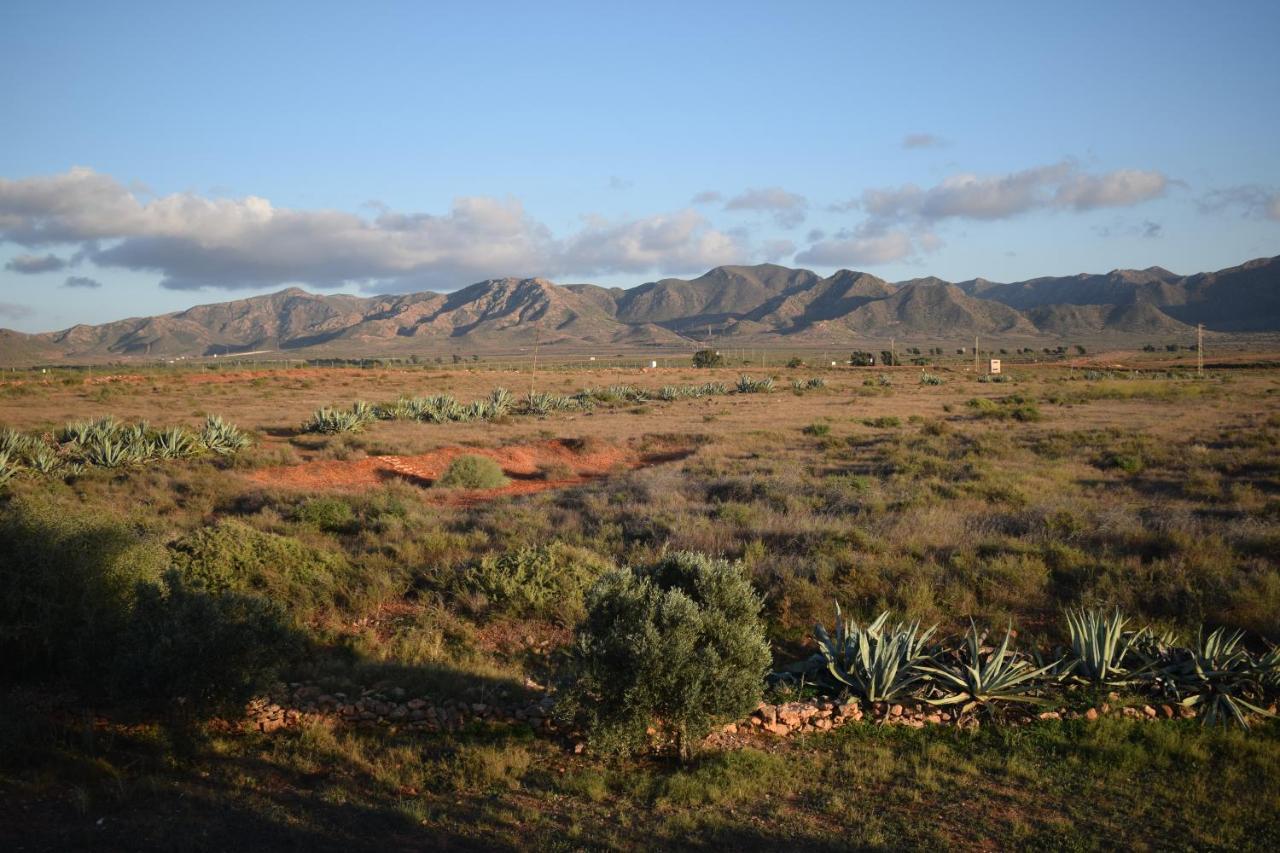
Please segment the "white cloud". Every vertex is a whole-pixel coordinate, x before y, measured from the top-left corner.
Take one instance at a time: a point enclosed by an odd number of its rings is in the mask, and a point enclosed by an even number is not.
[[[928,189],[909,184],[898,187],[865,190],[859,200],[845,204],[865,209],[873,219],[888,222],[914,219],[933,222],[951,218],[990,220],[1007,218],[1041,209],[1068,208],[1080,211],[1099,208],[1131,206],[1163,195],[1170,183],[1167,177],[1155,171],[1123,170],[1096,175],[1081,173],[1076,164],[1070,160],[1001,175],[955,174]]]
[[[723,200],[723,194],[714,190],[706,190],[697,193],[693,196],[690,203],[694,205],[717,203]]]
[[[698,271],[721,262],[740,261],[750,253],[740,240],[717,230],[693,210],[610,223],[591,222],[579,233],[560,238],[526,212],[518,200],[486,197],[458,197],[446,214],[398,213],[380,207],[373,220],[342,211],[280,209],[264,198],[210,199],[189,192],[143,200],[112,177],[78,167],[60,175],[0,181],[0,240],[27,246],[79,244],[79,255],[101,266],[157,272],[164,286],[172,289],[263,287],[295,281],[321,287],[377,283],[379,289],[434,286],[451,288],[496,275],[545,275],[656,271],[670,273]]]
[[[1132,206],[1163,195],[1172,181],[1156,171],[1121,170],[1099,174],[1084,173],[1074,161],[1066,160],[1000,175],[983,175],[967,172],[954,174],[929,187],[907,184],[896,187],[866,189],[858,196],[828,207],[833,212],[863,211],[867,217],[853,230],[830,239],[814,241],[810,248],[796,256],[798,261],[818,265],[857,264],[881,264],[935,251],[942,245],[934,227],[947,220],[991,221],[1010,218],[1041,210],[1081,211]],[[1158,226],[1148,232],[1154,237],[1160,232]]]
[[[725,211],[742,210],[771,212],[775,221],[780,227],[789,228],[800,224],[805,220],[809,201],[804,196],[787,191],[779,186],[758,189],[750,189],[728,200],[724,206]]]
[[[1201,212],[1212,213],[1233,209],[1240,211],[1243,215],[1254,218],[1265,218],[1280,221],[1280,190],[1258,185],[1241,185],[1227,188],[1214,190],[1207,193],[1197,202]]]
[[[844,266],[879,265],[901,260],[915,253],[916,248],[911,236],[902,230],[876,234],[864,233],[841,234],[831,239],[817,242],[796,256],[796,263],[823,267]]]
[[[1080,174],[1074,175],[1057,189],[1054,200],[1055,204],[1080,210],[1088,210],[1105,207],[1127,207],[1163,195],[1169,182],[1166,176],[1156,171],[1119,170],[1096,176]]]
[[[559,270],[590,274],[625,272],[641,272],[653,269],[676,270],[701,270],[743,258],[747,250],[739,240],[713,228],[703,216],[691,209],[674,213],[615,223],[597,221],[561,244],[555,263]]]

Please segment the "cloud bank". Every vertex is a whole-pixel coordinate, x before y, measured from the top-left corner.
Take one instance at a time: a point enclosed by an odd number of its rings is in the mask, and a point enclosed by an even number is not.
[[[908,183],[897,187],[867,189],[859,196],[831,206],[833,212],[863,211],[867,216],[855,229],[815,243],[795,258],[798,262],[818,265],[883,264],[935,250],[942,244],[935,227],[946,221],[991,221],[1011,218],[1039,211],[1085,211],[1132,206],[1163,196],[1172,182],[1158,171],[1119,170],[1094,175],[1083,171],[1073,160],[1064,161],[1000,175],[954,174],[927,188]]]
[[[579,232],[560,239],[525,211],[519,201],[480,196],[457,198],[446,213],[401,213],[380,209],[372,220],[343,211],[283,209],[260,197],[208,198],[189,192],[144,199],[110,176],[80,166],[58,175],[0,181],[0,240],[30,248],[70,244],[80,247],[78,255],[99,266],[160,273],[166,289],[259,288],[293,281],[323,288],[356,283],[387,290],[429,286],[452,287],[497,275],[581,275],[653,271],[676,273],[697,271],[750,256],[751,250],[737,237],[715,229],[705,217],[691,209],[614,223],[590,218]]]

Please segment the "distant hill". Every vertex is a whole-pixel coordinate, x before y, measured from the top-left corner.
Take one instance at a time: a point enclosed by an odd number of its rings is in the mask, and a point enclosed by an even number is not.
[[[770,264],[718,267],[693,280],[665,279],[626,289],[585,284],[557,285],[544,279],[493,278],[450,293],[425,292],[384,296],[318,295],[294,287],[269,295],[194,307],[185,311],[31,335],[0,329],[0,361],[8,364],[130,356],[191,357],[274,350],[311,355],[367,355],[529,347],[664,346],[688,347],[709,337],[755,344],[855,344],[858,340],[967,337],[976,334],[1010,339],[1157,336],[1184,333],[1196,322],[1221,332],[1280,331],[1280,257],[1260,259],[1220,271],[1181,276],[1159,267],[1002,283],[981,279],[952,283],[930,277],[893,284],[863,272],[841,270],[830,276]]]

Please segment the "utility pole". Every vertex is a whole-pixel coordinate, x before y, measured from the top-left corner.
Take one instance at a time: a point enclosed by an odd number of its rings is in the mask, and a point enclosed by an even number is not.
[[[536,374],[537,364],[537,356],[540,339],[540,327],[535,323],[535,343],[532,356],[531,381],[530,386],[530,396],[534,395],[535,389]]]
[[[1198,377],[1203,378],[1204,367],[1203,346],[1203,323],[1197,323],[1197,367]]]
[[[977,335],[975,335],[974,344],[974,373],[977,374],[979,370],[979,356],[978,352],[979,344],[979,339]]]
[[[891,337],[890,345],[891,363],[889,366],[896,366],[898,362],[896,354],[896,337]]]

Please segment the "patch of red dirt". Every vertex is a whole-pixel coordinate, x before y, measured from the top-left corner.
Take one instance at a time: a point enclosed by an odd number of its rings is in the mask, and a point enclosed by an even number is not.
[[[263,487],[310,491],[366,491],[396,479],[427,488],[441,476],[455,457],[463,455],[483,456],[495,460],[512,482],[502,488],[481,490],[440,490],[423,494],[430,501],[450,505],[472,505],[508,496],[529,494],[583,483],[619,469],[630,469],[682,457],[687,452],[679,451],[657,455],[645,455],[629,448],[603,444],[575,448],[570,441],[553,440],[534,444],[492,448],[448,447],[417,456],[377,456],[348,461],[320,461],[261,470],[246,475],[249,480]],[[548,478],[546,470],[555,472]]]

